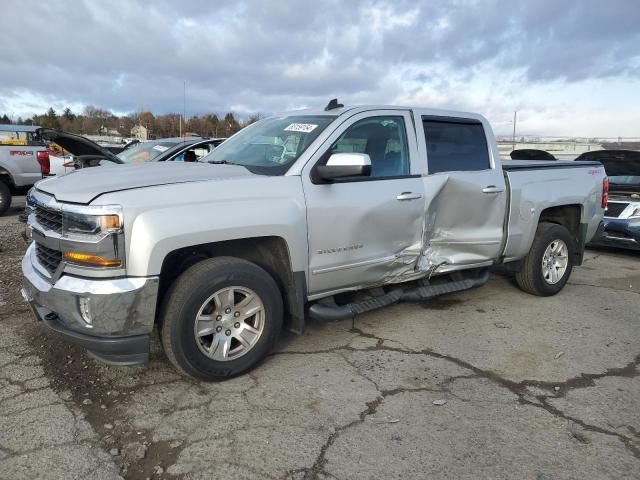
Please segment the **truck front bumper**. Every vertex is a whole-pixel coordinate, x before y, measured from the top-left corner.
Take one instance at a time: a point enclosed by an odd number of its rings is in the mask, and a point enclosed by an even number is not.
[[[51,329],[63,335],[70,341],[87,349],[92,356],[103,362],[120,365],[131,365],[147,362],[149,354],[150,334],[154,325],[158,288],[158,277],[127,277],[111,279],[89,279],[67,275],[63,275],[53,284],[36,270],[32,263],[31,246],[22,261],[23,284],[22,295],[29,303],[37,320],[41,321]]]

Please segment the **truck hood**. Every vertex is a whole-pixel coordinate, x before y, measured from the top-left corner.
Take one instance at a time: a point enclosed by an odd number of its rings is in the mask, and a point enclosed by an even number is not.
[[[576,159],[595,160],[601,162],[608,177],[630,177],[625,183],[615,183],[615,179],[610,179],[610,192],[618,194],[635,194],[640,193],[640,182],[632,177],[640,177],[640,151],[626,150],[603,150],[599,151],[586,152]]]
[[[107,149],[88,139],[82,136],[46,128],[39,128],[35,133],[43,140],[56,143],[74,156],[84,156],[86,155],[103,157],[118,164],[123,163],[118,157]]]
[[[54,196],[58,201],[82,204],[88,204],[102,194],[126,190],[180,183],[220,180],[255,176],[245,168],[237,165],[214,165],[206,163],[153,162],[138,164],[127,164],[109,168],[91,168],[78,170],[66,175],[45,179],[36,184],[37,189]]]
[[[602,150],[598,151],[586,152],[576,158],[576,161],[583,160],[599,161],[603,165],[608,176],[623,176],[632,175],[636,176],[640,175],[640,151],[624,150]]]

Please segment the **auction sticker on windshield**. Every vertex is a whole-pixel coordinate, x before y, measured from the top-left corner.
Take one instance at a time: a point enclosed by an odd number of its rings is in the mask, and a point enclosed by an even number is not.
[[[313,131],[318,125],[314,124],[294,123],[287,126],[284,130],[284,131],[288,131],[308,133]]]
[[[158,151],[163,152],[169,149],[168,148],[168,147],[160,145],[157,145],[152,148]]]

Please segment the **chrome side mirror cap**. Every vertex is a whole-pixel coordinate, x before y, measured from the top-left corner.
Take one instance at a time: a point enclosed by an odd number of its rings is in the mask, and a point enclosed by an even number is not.
[[[331,155],[326,164],[316,167],[318,175],[324,180],[330,181],[334,179],[357,176],[367,176],[371,174],[371,161],[369,155],[364,153],[358,153],[347,152],[343,153],[335,153]]]

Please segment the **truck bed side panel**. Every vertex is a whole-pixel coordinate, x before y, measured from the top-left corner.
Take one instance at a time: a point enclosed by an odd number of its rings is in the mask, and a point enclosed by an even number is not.
[[[605,175],[603,167],[598,162],[555,162],[551,163],[527,162],[505,162],[503,167],[510,190],[510,207],[508,216],[507,237],[504,254],[504,262],[520,259],[528,253],[532,243],[541,213],[547,208],[566,205],[578,205],[581,209],[580,223],[586,226],[587,242],[595,233],[603,213],[601,206],[602,184]]]
[[[46,149],[41,146],[19,145],[0,145],[0,170],[6,171],[11,177],[12,183],[17,186],[25,186],[32,185],[42,178],[40,166],[36,158],[37,152]]]

